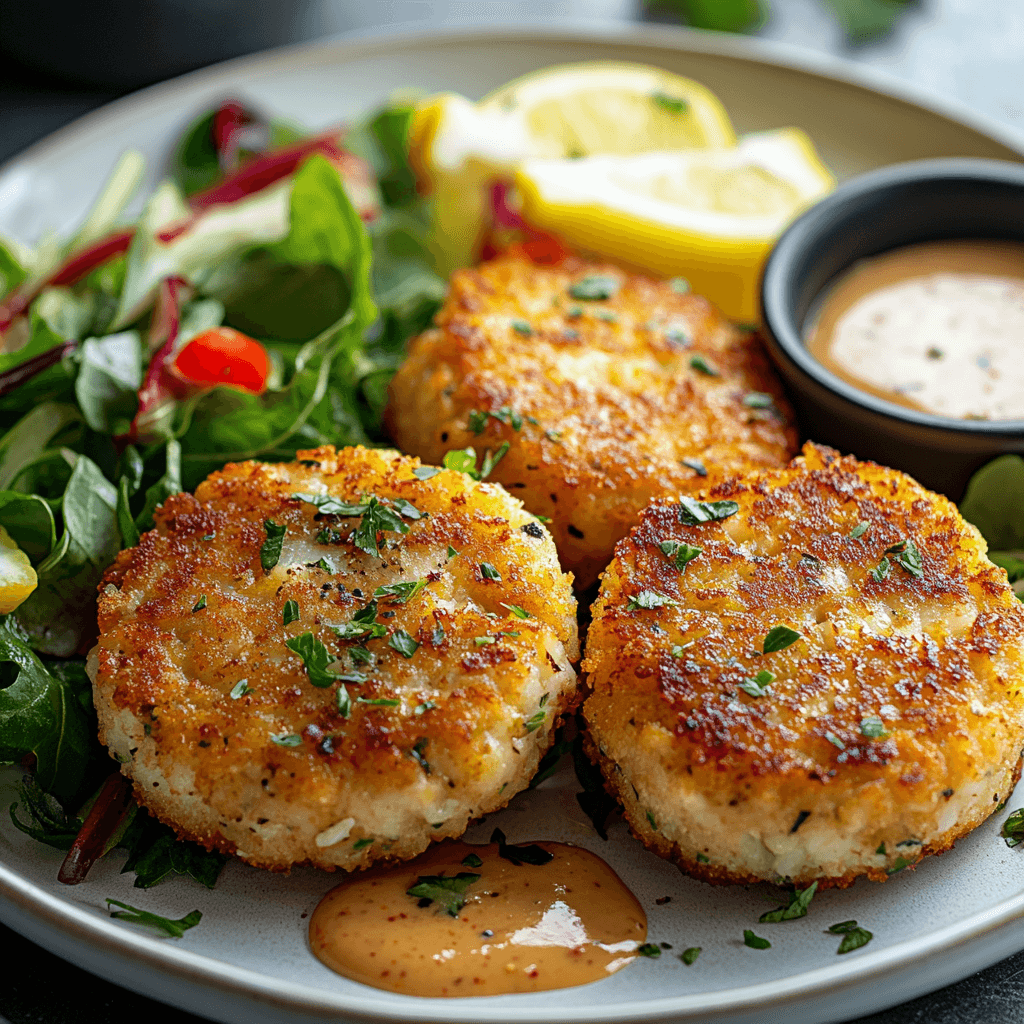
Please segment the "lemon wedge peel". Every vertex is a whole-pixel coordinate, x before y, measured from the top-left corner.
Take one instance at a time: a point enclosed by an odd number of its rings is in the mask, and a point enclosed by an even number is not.
[[[7,614],[14,610],[28,598],[38,585],[38,578],[27,556],[20,549],[4,528],[0,525],[0,614]]]
[[[796,128],[748,135],[733,149],[643,154],[631,157],[601,156],[575,161],[531,159],[524,161],[515,178],[527,222],[557,235],[570,245],[659,276],[688,278],[693,290],[712,300],[728,317],[741,322],[755,322],[759,314],[757,294],[762,265],[779,232],[803,209],[833,189],[836,181],[816,154],[808,136]]]

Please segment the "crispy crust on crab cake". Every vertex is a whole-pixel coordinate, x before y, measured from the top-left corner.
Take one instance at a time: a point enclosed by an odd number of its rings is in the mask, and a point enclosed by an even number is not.
[[[789,879],[798,885],[847,886],[860,874],[879,880],[930,853],[942,852],[988,817],[1011,792],[1019,776],[1024,729],[1024,610],[1008,586],[1005,571],[988,562],[985,542],[948,501],[898,472],[808,444],[787,469],[742,477],[699,496],[707,502],[734,502],[737,510],[725,518],[688,525],[687,500],[651,504],[604,575],[583,662],[594,690],[583,710],[609,790],[620,798],[633,831],[648,847],[697,877],[718,883]],[[779,625],[801,634],[798,640],[775,629]]]
[[[435,328],[416,338],[391,384],[387,420],[397,446],[437,465],[452,448],[497,449],[506,440],[512,446],[491,474],[534,512],[549,517],[563,567],[575,574],[578,590],[591,585],[613,556],[614,546],[653,498],[695,489],[750,467],[782,467],[797,448],[789,409],[756,337],[733,326],[703,297],[678,292],[671,283],[629,274],[615,267],[569,257],[555,265],[537,265],[515,250],[475,269],[456,271]]]
[[[576,704],[577,625],[570,577],[560,571],[552,538],[505,490],[451,471],[426,471],[416,460],[388,451],[321,447],[287,464],[241,463],[212,474],[193,495],[174,495],[156,513],[156,525],[106,573],[99,606],[100,638],[92,662],[101,739],[121,761],[141,803],[183,836],[264,867],[283,871],[298,863],[353,869],[381,859],[410,859],[436,840],[461,835],[470,820],[500,807],[528,784],[561,716]],[[366,512],[303,500],[299,493],[379,505]],[[275,524],[286,528],[276,565],[271,550]]]

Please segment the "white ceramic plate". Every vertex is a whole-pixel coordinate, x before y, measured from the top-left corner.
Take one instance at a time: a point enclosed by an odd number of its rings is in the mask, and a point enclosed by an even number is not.
[[[932,858],[881,886],[867,883],[817,896],[806,919],[775,925],[756,925],[759,915],[778,903],[768,889],[714,888],[686,878],[631,840],[620,821],[603,843],[575,803],[575,778],[569,768],[469,833],[470,841],[484,841],[496,824],[514,841],[549,839],[577,843],[605,856],[646,907],[652,940],[673,945],[659,960],[640,960],[613,977],[585,987],[528,995],[451,1000],[399,997],[349,982],[325,969],[309,952],[305,934],[307,915],[337,878],[308,870],[278,877],[232,862],[212,893],[180,877],[147,892],[133,889],[116,856],[98,864],[85,883],[70,889],[55,882],[62,855],[14,831],[5,814],[18,776],[12,769],[0,773],[0,919],[48,949],[112,981],[199,1014],[230,1022],[366,1021],[383,1022],[672,1022],[838,1021],[865,1014],[957,980],[1024,947],[1024,851],[1007,849],[997,834],[1004,810],[942,858]],[[153,183],[181,126],[213,102],[234,95],[318,129],[366,110],[397,88],[453,89],[475,97],[519,74],[553,63],[599,59],[641,61],[695,77],[719,93],[740,131],[794,125],[803,127],[841,177],[896,161],[933,156],[1022,157],[1024,138],[906,87],[844,65],[748,40],[669,29],[624,27],[612,29],[477,30],[386,39],[327,41],[231,62],[130,96],[58,132],[0,170],[0,231],[31,241],[47,230],[72,231],[123,148],[138,147],[150,158]],[[103,905],[107,896],[176,918],[199,907],[204,921],[179,940],[162,940],[108,917]],[[871,945],[837,958],[838,937],[823,934],[828,925],[853,917],[875,934]],[[751,927],[774,943],[766,952],[744,947],[741,933]],[[705,950],[696,965],[686,968],[674,955],[693,944]]]

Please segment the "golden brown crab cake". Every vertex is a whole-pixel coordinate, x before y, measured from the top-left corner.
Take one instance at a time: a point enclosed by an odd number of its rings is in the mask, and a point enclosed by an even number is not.
[[[947,499],[929,492],[904,474],[808,444],[788,468],[740,477],[693,498],[653,503],[617,550],[593,612],[584,664],[594,689],[583,710],[609,790],[620,798],[632,830],[648,847],[698,877],[715,882],[779,881],[845,886],[861,874],[879,880],[930,853],[942,852],[988,817],[1011,792],[1019,776],[1024,730],[1024,610],[1007,584],[1006,573],[988,562],[984,540]]]
[[[561,572],[549,533],[499,486],[477,483],[462,473],[420,466],[419,461],[391,451],[322,447],[286,464],[241,463],[212,474],[195,493],[172,496],[156,513],[156,527],[109,569],[101,589],[98,644],[92,666],[101,737],[132,780],[139,802],[182,835],[260,866],[284,871],[296,863],[351,869],[382,859],[410,859],[435,840],[461,835],[470,820],[502,806],[527,785],[561,715],[576,704],[577,625],[570,577]]]
[[[387,421],[398,446],[436,464],[453,447],[498,450],[505,441],[511,446],[491,474],[534,512],[549,517],[563,567],[575,573],[577,589],[589,587],[612,558],[614,547],[652,498],[684,492],[751,467],[781,467],[795,451],[796,437],[780,388],[755,336],[731,325],[707,300],[687,292],[683,283],[654,280],[570,256],[553,265],[537,265],[516,249],[495,260],[453,275],[449,295],[432,328],[415,340],[391,384]]]

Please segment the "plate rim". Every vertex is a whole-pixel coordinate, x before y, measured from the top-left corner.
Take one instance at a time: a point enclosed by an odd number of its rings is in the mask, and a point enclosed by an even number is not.
[[[785,43],[672,26],[553,18],[510,26],[479,24],[425,28],[400,26],[348,32],[235,58],[131,92],[63,126],[0,165],[0,183],[83,135],[173,101],[179,93],[216,87],[218,83],[254,71],[266,75],[311,55],[335,63],[458,43],[497,44],[541,42],[640,45],[675,52],[690,52],[777,67],[841,83],[929,112],[1000,144],[1024,159],[1024,132],[886,72]],[[435,1024],[476,1021],[542,1024],[551,1017],[542,1007],[488,1006],[489,1000],[421,997],[417,1002],[381,1004],[381,995],[333,994],[321,989],[314,997],[306,986],[276,979],[133,932],[61,896],[47,892],[0,860],[0,919],[16,930],[45,934],[50,928],[62,938],[81,942],[113,961],[147,968],[170,981],[186,981],[222,996],[243,1001],[256,999],[310,1019],[327,1014],[370,1022],[396,1021]],[[588,1008],[560,1007],[560,1019],[588,1024],[733,1019],[739,1013],[787,1003],[796,1011],[827,993],[832,998],[852,989],[893,978],[988,935],[1012,950],[1024,947],[1024,930],[1010,940],[1010,932],[1024,920],[1024,889],[1015,896],[925,936],[920,936],[828,966],[753,985]],[[957,980],[1008,953],[977,955],[937,979],[903,985],[898,996],[877,997],[876,1010]],[[845,1019],[841,1009],[828,1019]],[[114,983],[134,987],[126,980]]]

